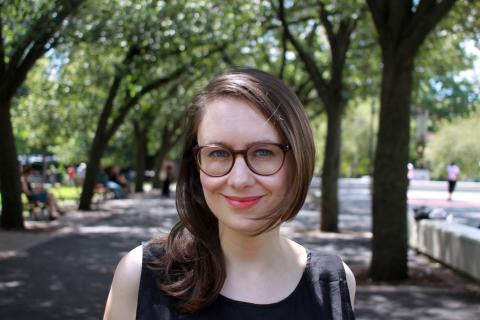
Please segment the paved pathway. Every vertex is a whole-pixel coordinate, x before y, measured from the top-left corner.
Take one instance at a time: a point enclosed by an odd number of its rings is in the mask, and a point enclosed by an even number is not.
[[[57,222],[48,224],[52,231],[6,232],[0,230],[0,316],[1,320],[46,319],[100,319],[115,266],[122,255],[140,243],[160,233],[166,233],[177,220],[173,200],[160,199],[151,193],[131,199],[106,202],[99,210],[89,213],[71,212]],[[365,276],[370,256],[369,204],[367,200],[354,197],[342,199],[340,226],[346,231],[340,234],[319,233],[314,229],[318,227],[318,213],[310,201],[297,218],[283,227],[283,232],[311,249],[326,252],[339,252],[357,274],[358,284],[356,307],[357,319],[478,319],[480,314],[480,285],[464,279],[424,257],[411,253],[412,279],[397,286],[369,283]]]

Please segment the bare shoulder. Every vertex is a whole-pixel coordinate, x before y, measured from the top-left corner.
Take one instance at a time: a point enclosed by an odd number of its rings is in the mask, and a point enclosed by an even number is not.
[[[120,261],[115,272],[116,275],[122,276],[122,279],[126,281],[139,281],[142,267],[143,248],[141,244],[126,254]]]
[[[343,264],[345,271],[347,283],[349,291],[350,298],[352,306],[353,307],[355,301],[356,283],[355,277],[353,273],[349,267],[348,266],[348,265],[343,262]]]
[[[105,310],[104,320],[113,319],[135,319],[137,304],[138,292],[140,281],[142,265],[143,249],[141,245],[132,250],[121,259],[115,271]]]

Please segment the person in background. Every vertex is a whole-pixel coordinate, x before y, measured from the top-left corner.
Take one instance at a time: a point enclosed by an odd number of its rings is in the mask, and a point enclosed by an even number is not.
[[[353,306],[355,290],[355,279],[351,271],[337,254],[324,255],[310,250],[280,233],[282,223],[293,219],[301,209],[309,189],[314,170],[315,158],[315,145],[308,118],[301,103],[293,91],[273,75],[254,69],[239,69],[219,76],[211,81],[197,96],[189,110],[176,192],[177,209],[180,220],[172,229],[168,237],[161,236],[135,248],[122,258],[115,272],[106,305],[104,320],[203,319],[260,319],[265,320],[354,319]]]
[[[112,172],[112,167],[106,167],[104,170],[100,165],[97,175],[96,179],[96,183],[100,186],[102,186],[110,191],[114,193],[114,199],[123,199],[125,198],[125,194],[123,191],[122,187],[117,181],[114,174]]]
[[[173,176],[172,167],[169,163],[165,168],[165,177],[162,183],[162,196],[168,198],[170,195],[170,185],[173,179]]]
[[[412,178],[413,180],[414,170],[415,170],[414,166],[410,161],[407,165],[407,171],[408,169],[407,173],[408,185],[410,185]]]
[[[120,171],[120,169],[117,165],[113,165],[105,168],[105,173],[107,174],[109,182],[109,188],[114,188],[114,183],[116,188],[117,187],[121,187],[120,188],[122,194],[121,198],[125,198],[125,195],[129,193],[130,192],[129,183],[127,179],[124,174]]]
[[[57,219],[58,214],[62,215],[66,212],[59,207],[58,201],[54,195],[44,190],[43,187],[35,187],[30,180],[33,170],[31,166],[26,166],[22,171],[21,179],[21,183],[22,191],[27,197],[30,202],[37,202],[46,203],[47,207],[48,216],[49,220],[53,220]]]
[[[460,168],[459,167],[455,162],[451,162],[447,167],[448,187],[448,201],[451,201],[453,193],[456,187],[456,184],[458,180],[460,172]]]
[[[83,163],[80,163],[76,169],[75,180],[75,182],[76,186],[81,187],[82,187],[85,179],[86,171],[87,167],[86,163],[82,162]]]
[[[67,167],[66,172],[68,177],[68,181],[69,185],[75,185],[75,180],[76,170],[75,166],[72,165]]]

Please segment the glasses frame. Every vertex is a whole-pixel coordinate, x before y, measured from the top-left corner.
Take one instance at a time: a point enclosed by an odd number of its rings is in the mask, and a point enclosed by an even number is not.
[[[246,149],[236,150],[230,148],[224,145],[220,144],[210,144],[201,146],[199,145],[195,146],[192,151],[198,168],[204,173],[208,176],[213,177],[222,177],[228,175],[231,171],[235,164],[238,154],[241,154],[247,166],[254,174],[262,176],[270,176],[275,174],[283,167],[286,157],[286,152],[292,149],[288,144],[273,143],[267,142],[263,143],[261,142],[253,144]],[[282,162],[278,169],[274,172],[270,174],[262,174],[255,171],[249,161],[247,155],[249,150],[260,145],[274,145],[280,148],[283,152],[283,157]],[[225,149],[231,153],[233,157],[232,163],[229,169],[224,174],[220,175],[212,175],[204,171],[201,166],[199,156],[201,149],[205,148],[208,147],[220,147]]]

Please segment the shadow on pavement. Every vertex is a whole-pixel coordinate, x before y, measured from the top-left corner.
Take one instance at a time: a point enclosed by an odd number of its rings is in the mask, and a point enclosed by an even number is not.
[[[178,220],[173,199],[161,199],[156,194],[138,196],[138,198],[105,202],[103,211],[96,216],[90,213],[72,212],[63,221],[65,231],[26,249],[20,248],[15,255],[0,260],[0,318],[5,319],[77,319],[88,320],[101,318],[115,267],[122,255],[141,243],[157,235],[167,233]],[[359,319],[477,319],[480,312],[480,295],[445,283],[439,284],[411,281],[396,286],[370,283],[360,276],[357,288],[356,314]],[[319,214],[314,201],[307,202],[297,218],[281,227],[283,232],[312,251],[340,254],[357,275],[366,271],[370,258],[370,227],[369,200],[356,196],[341,202],[340,228],[345,232],[336,234],[318,232]],[[419,257],[411,252],[411,261],[418,264]],[[21,233],[9,239],[22,237]]]

